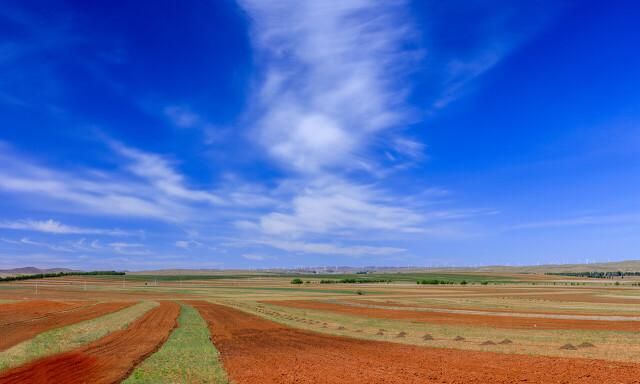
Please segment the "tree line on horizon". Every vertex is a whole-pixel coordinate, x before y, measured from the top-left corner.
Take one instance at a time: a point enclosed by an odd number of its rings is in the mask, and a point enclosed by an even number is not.
[[[590,272],[549,272],[544,274],[549,275],[564,276],[575,277],[596,278],[605,279],[609,278],[609,279],[618,277],[623,278],[626,276],[640,276],[640,272],[625,272],[621,271],[611,272],[604,272],[592,271]]]
[[[21,280],[38,279],[55,277],[70,276],[84,276],[107,275],[125,275],[125,272],[109,271],[92,271],[88,272],[67,272],[47,273],[31,274],[10,276],[4,277],[0,277],[0,282],[19,281]]]

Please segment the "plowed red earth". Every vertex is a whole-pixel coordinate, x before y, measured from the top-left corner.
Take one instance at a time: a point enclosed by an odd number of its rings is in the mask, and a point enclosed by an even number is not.
[[[318,310],[358,316],[383,319],[406,320],[429,323],[451,325],[459,325],[483,327],[515,329],[544,329],[553,330],[570,329],[593,330],[640,331],[640,321],[620,321],[586,320],[548,318],[542,317],[525,317],[485,315],[446,313],[361,307],[322,302],[299,300],[290,301],[265,301],[264,303],[293,308]]]
[[[433,308],[449,310],[460,310],[458,309],[489,312],[512,313],[521,313],[545,315],[554,315],[558,314],[565,315],[584,315],[597,316],[614,315],[618,317],[637,317],[637,314],[613,313],[603,311],[599,312],[594,312],[582,311],[578,312],[569,310],[560,309],[551,311],[535,310],[527,309],[526,311],[519,309],[494,308],[488,309],[486,307],[474,306],[467,306],[461,307],[442,305],[414,304],[410,304],[400,303],[388,300],[383,301],[351,299],[349,300],[339,300],[342,302],[349,303],[353,303],[357,305],[368,305],[382,307],[392,307],[414,309],[426,309]]]
[[[92,304],[89,302],[68,302],[58,301],[36,300],[28,300],[19,302],[6,304],[0,304],[0,327],[8,323],[33,319],[44,316],[51,313],[71,310],[85,305]]]
[[[193,304],[207,321],[229,377],[235,384],[343,383],[360,384],[385,383],[420,384],[427,383],[567,383],[640,383],[640,365],[596,360],[559,358],[429,348],[332,336],[294,329],[227,307],[208,303],[199,302]]]
[[[160,306],[151,310],[131,324],[127,329],[115,332],[84,347],[65,353],[44,358],[10,370],[0,374],[0,384],[33,383],[78,384],[83,383],[99,384],[116,383],[127,377],[135,365],[158,349],[168,337],[175,325],[180,309],[178,304],[171,302],[163,302]]]
[[[10,323],[0,324],[0,351],[4,350],[20,342],[31,338],[42,332],[55,328],[61,327],[72,324],[91,319],[113,312],[123,309],[133,304],[132,302],[126,303],[112,302],[114,303],[101,303],[93,305],[89,305],[64,311],[40,314],[37,318],[15,321]]]

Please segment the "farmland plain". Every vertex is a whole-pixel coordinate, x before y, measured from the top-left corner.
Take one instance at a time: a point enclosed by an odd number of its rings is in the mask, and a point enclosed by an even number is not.
[[[0,283],[0,332],[14,326],[16,343],[0,351],[0,382],[81,382],[90,377],[91,382],[164,383],[337,383],[348,382],[423,383],[498,382],[600,383],[605,382],[640,383],[640,288],[636,279],[590,279],[533,273],[459,272],[302,275],[240,272],[209,274],[128,274],[124,276],[70,276]],[[46,320],[71,317],[88,309],[98,309],[76,321],[58,322]],[[49,324],[35,334],[21,332],[42,323]]]

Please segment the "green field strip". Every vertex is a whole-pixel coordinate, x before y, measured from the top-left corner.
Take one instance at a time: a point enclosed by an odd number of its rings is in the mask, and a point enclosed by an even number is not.
[[[18,366],[35,359],[71,350],[94,341],[112,332],[126,328],[130,323],[158,305],[158,303],[148,301],[139,303],[121,310],[93,319],[67,326],[46,331],[29,340],[27,340],[0,353],[0,370],[6,369]]]
[[[181,304],[181,311],[178,321],[178,328],[175,329],[162,347],[138,366],[124,383],[128,384],[157,383],[179,383],[202,384],[206,383],[221,384],[229,383],[226,373],[219,359],[219,354],[210,339],[210,334],[206,322],[202,319],[197,310],[190,306]]]

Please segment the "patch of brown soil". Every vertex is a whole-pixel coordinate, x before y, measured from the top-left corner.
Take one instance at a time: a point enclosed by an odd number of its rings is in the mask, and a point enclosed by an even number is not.
[[[634,321],[615,321],[593,320],[562,319],[538,317],[519,317],[465,314],[387,309],[360,307],[315,301],[301,300],[293,300],[289,301],[265,301],[265,303],[286,307],[326,311],[344,314],[383,319],[406,320],[429,323],[451,325],[477,326],[482,327],[517,329],[550,329],[554,330],[565,329],[634,331],[640,330],[640,322]]]
[[[123,309],[133,304],[133,302],[126,303],[118,302],[112,302],[85,306],[64,311],[46,313],[39,317],[0,325],[0,352],[25,340],[29,339],[44,331],[51,329],[65,326],[94,318]]]
[[[0,327],[4,327],[6,324],[21,321],[29,320],[45,316],[51,313],[57,312],[68,311],[89,304],[88,302],[69,302],[59,301],[37,300],[27,300],[18,302],[5,304],[0,304]]]
[[[294,329],[227,307],[204,302],[195,302],[195,306],[208,323],[214,342],[221,354],[222,361],[231,380],[238,384],[264,384],[349,383],[353,384],[388,383],[416,384],[421,383],[513,383],[525,381],[539,383],[598,383],[611,382],[612,378],[618,383],[640,383],[640,364],[608,362],[596,360],[518,355],[422,347],[341,337]]]
[[[0,375],[0,384],[35,383],[79,384],[84,383],[100,384],[109,383],[116,383],[127,377],[135,365],[154,352],[162,345],[177,324],[177,319],[180,309],[178,304],[171,302],[163,302],[157,307],[151,310],[131,324],[127,329],[112,333],[88,345],[69,352],[44,358],[7,371]]]

